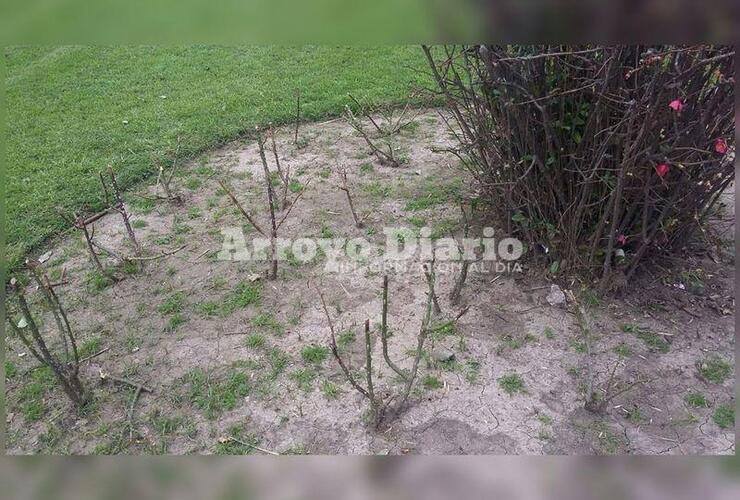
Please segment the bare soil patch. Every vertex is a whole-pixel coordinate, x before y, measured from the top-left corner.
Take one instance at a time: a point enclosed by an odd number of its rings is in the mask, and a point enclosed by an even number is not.
[[[613,400],[601,417],[583,410],[585,355],[573,312],[545,302],[550,284],[539,268],[525,264],[522,273],[471,272],[457,308],[447,302],[456,274],[438,271],[438,290],[444,314],[452,316],[467,306],[471,307],[452,330],[435,337],[426,349],[446,348],[455,358],[443,363],[425,355],[409,409],[382,431],[374,432],[365,423],[366,404],[344,378],[327,348],[329,331],[314,287],[322,289],[341,336],[341,350],[356,369],[364,363],[362,325],[367,317],[375,329],[374,359],[380,387],[398,383],[383,362],[377,330],[380,323],[382,274],[376,268],[383,255],[372,255],[352,273],[326,273],[322,257],[310,263],[281,262],[277,280],[255,279],[268,265],[264,262],[218,260],[223,227],[244,227],[247,239],[254,235],[215,180],[224,174],[240,200],[262,222],[267,220],[262,169],[256,144],[236,142],[184,166],[174,183],[185,198],[181,204],[151,201],[153,186],[127,198],[138,239],[150,256],[185,245],[183,251],[145,264],[143,271],[117,269],[112,283],[95,274],[79,233],[58,243],[44,267],[52,278],[64,276],[68,283],[57,289],[86,355],[100,354],[84,363],[84,382],[94,390],[94,402],[79,415],[16,338],[8,338],[6,358],[13,367],[7,381],[7,448],[10,453],[242,454],[263,452],[329,454],[734,454],[734,425],[722,428],[713,417],[722,405],[734,406],[734,253],[729,248],[687,249],[685,255],[646,272],[622,298],[593,297],[588,306],[595,338],[592,365],[601,381],[613,370],[620,382],[644,381]],[[379,166],[363,141],[342,119],[302,127],[300,144],[292,144],[292,129],[275,131],[282,163],[291,166],[296,192],[312,181],[281,230],[283,237],[363,237],[382,248],[384,226],[429,227],[440,234],[460,230],[460,210],[451,197],[469,184],[453,156],[431,151],[452,141],[436,111],[425,111],[398,138],[403,167]],[[401,366],[410,364],[425,301],[426,283],[419,268],[390,274],[391,357]],[[96,224],[96,240],[118,253],[131,253],[119,217],[111,214]],[[128,416],[133,389],[100,383],[100,370],[146,384],[155,392],[140,395],[132,420]],[[337,188],[342,167],[346,169],[357,211],[373,211],[362,229],[354,226],[344,192]],[[508,394],[501,378],[518,374],[522,389]],[[720,379],[706,375],[717,359],[728,368]],[[54,322],[45,316],[41,326],[50,333]],[[734,214],[726,234],[734,240]]]

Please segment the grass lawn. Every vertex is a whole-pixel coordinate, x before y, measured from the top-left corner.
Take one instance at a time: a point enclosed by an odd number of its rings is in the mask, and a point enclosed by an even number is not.
[[[97,172],[112,164],[124,188],[156,172],[154,160],[171,156],[178,136],[183,136],[179,156],[189,157],[249,132],[256,124],[291,122],[295,112],[295,91],[301,88],[302,118],[312,120],[339,113],[347,103],[346,92],[371,102],[400,102],[407,97],[411,83],[428,83],[422,71],[426,69],[421,50],[416,46],[367,48],[289,47],[18,47],[5,49],[7,118],[6,225],[9,265],[14,268],[19,258],[65,227],[54,207],[98,209],[102,206]]]

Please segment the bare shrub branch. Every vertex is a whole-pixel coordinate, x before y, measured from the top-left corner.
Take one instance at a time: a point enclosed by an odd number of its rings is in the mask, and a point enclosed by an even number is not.
[[[612,292],[622,275],[628,282],[645,257],[675,252],[706,220],[707,209],[734,179],[734,51],[731,46],[703,45],[681,46],[602,46],[586,48],[560,45],[506,46],[422,46],[434,79],[451,112],[451,121],[444,117],[459,144],[447,151],[457,156],[474,178],[490,208],[504,221],[509,232],[524,239],[531,249],[541,243],[552,251],[541,259],[598,280],[601,292]],[[614,257],[618,248],[624,259]]]
[[[22,289],[18,285],[14,277],[11,280],[8,287],[9,294],[15,297],[25,324],[19,327],[19,322],[8,311],[8,321],[14,332],[31,353],[42,365],[47,366],[51,369],[65,393],[76,407],[81,408],[89,401],[89,396],[79,378],[79,360],[76,342],[69,323],[67,316],[51,286],[47,276],[41,273],[36,262],[28,261],[27,266],[39,285],[50,309],[54,315],[60,336],[63,340],[64,353],[61,357],[50,349],[40,332],[32,314]],[[73,356],[70,360],[67,344],[72,346]],[[30,339],[26,332],[26,328],[30,333]]]

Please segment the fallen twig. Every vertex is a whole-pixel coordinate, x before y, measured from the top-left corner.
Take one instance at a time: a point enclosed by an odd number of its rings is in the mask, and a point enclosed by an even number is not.
[[[150,388],[140,383],[131,381],[127,379],[114,376],[100,369],[99,374],[102,381],[110,380],[117,383],[130,386],[135,388],[139,388],[143,391],[150,393],[153,393],[153,389]]]
[[[81,363],[88,361],[110,350],[110,347],[107,347],[103,349],[94,354],[91,355],[84,358],[79,361]]]

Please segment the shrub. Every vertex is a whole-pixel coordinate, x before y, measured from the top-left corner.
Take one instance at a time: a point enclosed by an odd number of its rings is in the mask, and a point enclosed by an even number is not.
[[[643,258],[657,251],[671,251],[681,246],[710,213],[723,190],[734,180],[734,88],[733,51],[731,47],[697,45],[689,47],[667,46],[504,46],[423,47],[440,90],[452,109],[460,144],[451,150],[477,181],[485,201],[506,223],[508,232],[525,240],[530,245],[547,245],[552,262],[567,262],[570,269],[599,277],[602,291],[619,277],[620,288],[627,283]]]

